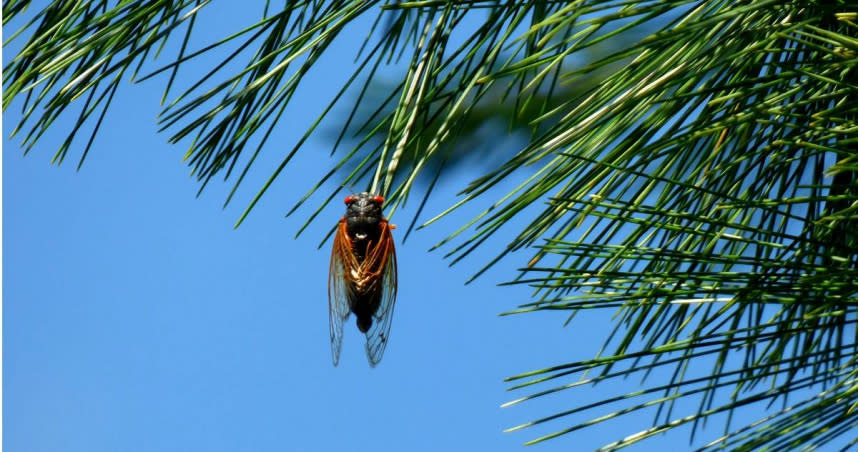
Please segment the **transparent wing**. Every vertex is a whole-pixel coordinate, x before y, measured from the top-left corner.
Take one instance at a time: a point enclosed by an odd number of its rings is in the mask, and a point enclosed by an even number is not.
[[[337,367],[341,349],[343,334],[343,325],[350,313],[347,295],[348,291],[346,284],[346,278],[357,264],[351,251],[350,240],[347,233],[346,224],[343,218],[339,224],[336,231],[330,260],[328,289],[330,337],[333,363]]]
[[[381,223],[382,230],[377,248],[370,253],[372,259],[379,259],[378,266],[372,265],[370,266],[381,269],[382,294],[379,308],[373,316],[373,324],[366,333],[366,352],[370,365],[374,367],[381,359],[388,341],[397,290],[397,268],[395,248],[391,231],[393,227],[384,219]]]

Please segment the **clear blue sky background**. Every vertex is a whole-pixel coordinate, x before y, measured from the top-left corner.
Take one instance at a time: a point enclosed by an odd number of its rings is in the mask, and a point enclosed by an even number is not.
[[[328,157],[329,136],[316,137],[284,173],[245,224],[236,231],[231,226],[272,167],[291,146],[352,62],[352,47],[339,47],[307,84],[234,203],[224,211],[220,207],[228,186],[216,183],[200,199],[194,198],[198,186],[180,160],[185,147],[166,145],[166,134],[156,134],[155,118],[163,80],[122,89],[81,172],[75,172],[76,153],[61,167],[50,166],[49,160],[74,118],[64,117],[28,157],[8,136],[19,117],[20,103],[4,113],[3,171],[4,449],[10,452],[371,450],[375,451],[520,450],[523,441],[573,424],[572,418],[522,432],[503,434],[502,429],[600,397],[611,384],[501,410],[499,405],[523,393],[505,393],[504,376],[592,356],[609,329],[609,313],[590,313],[562,329],[563,314],[502,317],[495,315],[529,299],[526,287],[498,288],[529,256],[515,255],[468,287],[463,281],[505,245],[499,237],[460,265],[449,268],[440,253],[426,250],[476,212],[466,211],[399,244],[400,288],[390,343],[379,367],[369,369],[363,351],[363,338],[349,321],[340,367],[332,367],[328,339],[326,284],[329,249],[315,247],[344,210],[338,202],[296,240],[293,236],[311,210],[304,209],[286,220],[282,215],[335,161]],[[535,449],[586,450],[650,426],[648,413],[551,441]],[[207,42],[252,21],[259,12],[226,1],[201,16],[196,43]],[[457,170],[437,192],[426,212],[433,215],[455,200],[455,193],[477,174],[477,168]],[[648,442],[632,450],[687,450],[688,430],[681,434]],[[636,381],[614,383],[613,389],[632,390]],[[410,222],[411,205],[393,222]],[[15,44],[4,52],[4,63],[14,54]],[[709,428],[702,437],[717,436],[719,428]],[[354,30],[355,41],[363,38],[363,30]]]

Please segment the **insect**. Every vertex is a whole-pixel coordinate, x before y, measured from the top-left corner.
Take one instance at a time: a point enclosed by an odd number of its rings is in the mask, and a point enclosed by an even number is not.
[[[338,364],[342,342],[343,324],[350,314],[355,314],[357,327],[366,337],[365,349],[370,365],[374,367],[381,359],[388,340],[397,289],[397,270],[395,250],[391,231],[394,227],[382,215],[383,197],[365,192],[345,197],[347,209],[344,216],[339,222],[335,233],[329,271],[328,291],[331,347],[334,367]]]

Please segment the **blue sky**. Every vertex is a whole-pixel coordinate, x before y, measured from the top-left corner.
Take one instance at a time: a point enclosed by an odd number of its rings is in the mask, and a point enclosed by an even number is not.
[[[507,435],[501,430],[600,396],[600,388],[504,409],[498,407],[520,394],[507,394],[504,376],[594,355],[609,328],[609,313],[587,313],[563,329],[564,315],[496,316],[529,298],[525,287],[496,287],[530,256],[515,255],[467,287],[462,283],[505,244],[500,237],[452,269],[439,253],[426,250],[476,212],[462,211],[398,244],[400,286],[390,342],[380,366],[370,370],[363,352],[363,338],[349,321],[339,368],[332,367],[329,347],[326,288],[329,248],[316,246],[343,212],[338,202],[296,240],[293,236],[312,210],[304,209],[287,219],[283,215],[335,161],[328,157],[329,136],[315,137],[274,185],[246,222],[235,231],[232,225],[272,167],[302,133],[332,81],[321,74],[343,74],[352,54],[333,54],[311,78],[232,206],[220,209],[229,185],[215,183],[199,198],[194,197],[198,186],[180,160],[185,148],[166,144],[167,135],[155,133],[162,80],[122,89],[81,172],[74,171],[78,153],[59,168],[49,161],[74,118],[64,116],[26,158],[9,134],[18,119],[19,103],[4,113],[3,171],[4,445],[6,451],[213,451],[352,450],[403,451],[473,450],[518,451],[524,441],[572,424],[572,420]],[[648,416],[637,416],[554,440],[535,449],[585,450],[649,426]],[[225,5],[202,17],[214,26],[199,29],[202,43],[250,21],[255,12]],[[460,169],[441,186],[426,211],[435,214],[456,200],[455,193],[477,174],[476,169]],[[689,442],[686,432],[648,442],[631,450],[683,450]],[[415,206],[409,206],[393,222],[408,222]],[[717,435],[720,429],[711,428],[702,437]]]

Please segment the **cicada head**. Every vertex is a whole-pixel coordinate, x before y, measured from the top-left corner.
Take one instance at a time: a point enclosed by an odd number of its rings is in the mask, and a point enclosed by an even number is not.
[[[384,197],[377,195],[373,195],[367,192],[363,192],[355,195],[350,195],[345,198],[345,203],[347,207],[346,216],[368,216],[382,218],[382,208],[384,201]]]

